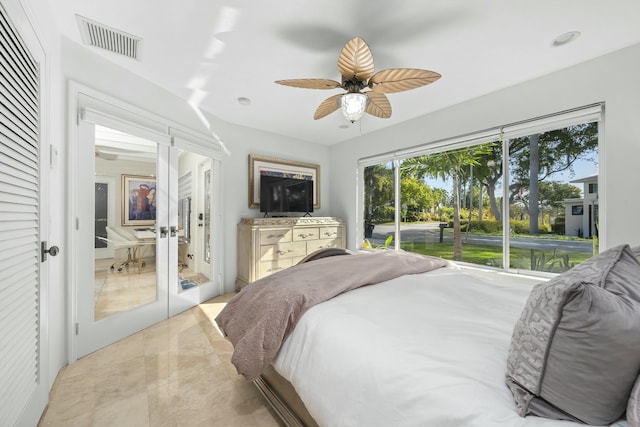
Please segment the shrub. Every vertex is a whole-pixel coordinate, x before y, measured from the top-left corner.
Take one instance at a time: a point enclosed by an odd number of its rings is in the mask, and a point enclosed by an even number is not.
[[[529,220],[510,220],[510,227],[512,232],[516,234],[529,234]],[[538,234],[550,234],[552,230],[551,225],[547,224],[538,224]]]
[[[529,232],[529,221],[527,220],[510,220],[510,227],[512,232],[516,234],[528,234]]]
[[[559,235],[565,235],[566,231],[565,226],[565,218],[561,216],[555,219],[554,223],[551,228],[553,233]]]
[[[502,230],[502,223],[498,221],[494,220],[485,220],[481,221],[473,220],[471,223],[471,231],[479,231],[487,233],[496,233]]]

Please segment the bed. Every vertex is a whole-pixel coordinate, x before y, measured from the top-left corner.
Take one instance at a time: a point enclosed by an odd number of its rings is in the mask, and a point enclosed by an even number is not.
[[[523,370],[513,361],[522,355],[514,351],[514,344],[523,321],[532,293],[541,280],[479,269],[463,268],[441,260],[422,272],[395,273],[383,280],[371,280],[379,273],[374,271],[356,285],[348,284],[348,290],[326,298],[304,291],[292,296],[292,289],[309,288],[328,281],[314,279],[322,271],[331,283],[362,276],[349,270],[351,264],[371,256],[373,266],[364,269],[387,271],[378,254],[359,254],[351,256],[310,257],[309,262],[256,282],[235,296],[216,319],[222,331],[234,345],[234,362],[239,372],[255,383],[287,425],[298,426],[564,426],[581,425],[581,420],[572,416],[578,412],[554,414],[535,404],[545,389],[526,398],[527,407],[523,410],[522,393],[508,382],[527,383],[518,379]],[[616,386],[625,396],[625,407],[614,409],[620,415],[601,425],[637,427],[637,418],[624,419],[624,413],[637,412],[639,359],[629,364],[634,373],[623,373]],[[255,332],[254,327],[264,320],[269,326],[278,316],[284,317],[277,345],[266,339],[257,344],[265,331]],[[619,346],[624,361],[640,356],[640,340],[626,338],[631,350]],[[629,334],[640,332],[640,303],[640,286],[638,282],[637,304],[630,304],[635,317]],[[260,287],[251,309],[233,301],[244,299],[240,294],[253,287]],[[635,262],[640,273],[640,264],[626,247],[615,253],[628,264]],[[248,369],[243,363],[258,353],[260,362],[256,370]],[[283,300],[294,305],[284,315],[273,307]],[[385,257],[416,258],[419,255],[389,252]],[[573,295],[558,312],[572,310],[571,302],[580,299]],[[266,319],[250,317],[260,310],[268,312]],[[583,398],[586,412],[598,404]],[[248,352],[236,359],[246,341],[250,341]],[[268,286],[288,287],[283,296]],[[546,370],[553,371],[554,355],[546,355],[550,365]],[[238,337],[237,323],[244,323],[242,334]],[[564,339],[558,331],[554,344]],[[258,308],[260,299],[266,299],[264,307]]]

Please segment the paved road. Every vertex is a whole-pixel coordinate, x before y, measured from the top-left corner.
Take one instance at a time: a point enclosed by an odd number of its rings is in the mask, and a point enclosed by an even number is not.
[[[593,244],[591,240],[580,241],[576,240],[564,240],[545,238],[532,238],[510,237],[510,245],[514,247],[536,249],[547,249],[551,250],[556,249],[576,252],[593,253]],[[410,224],[401,226],[401,236],[403,242],[438,242],[440,230],[437,223],[428,223],[424,224]],[[502,246],[502,236],[476,235],[463,233],[463,244],[471,244],[495,246]],[[383,243],[389,234],[394,234],[395,230],[394,225],[376,225],[373,232],[372,240],[376,243]],[[452,242],[454,233],[445,231],[442,238],[446,242]]]

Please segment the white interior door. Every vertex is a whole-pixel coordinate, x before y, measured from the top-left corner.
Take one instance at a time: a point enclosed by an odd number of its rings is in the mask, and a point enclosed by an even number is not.
[[[77,201],[76,246],[77,254],[77,352],[78,358],[167,318],[169,273],[164,267],[169,254],[169,198],[163,195],[169,194],[169,140],[151,132],[145,133],[122,124],[120,128],[97,126],[91,121],[81,120],[78,130]],[[111,192],[117,208],[110,211],[113,217],[108,220],[106,238],[96,235],[96,218],[101,216],[95,184],[111,182]],[[96,242],[103,240],[113,255],[107,256],[96,247]]]
[[[76,271],[77,318],[76,331],[76,358],[85,355],[220,294],[220,273],[215,265],[212,247],[214,191],[214,162],[205,154],[199,154],[177,144],[168,137],[95,112],[85,111],[78,127],[76,182],[77,186],[75,208],[77,216],[75,245],[77,258]],[[201,213],[204,221],[197,221]]]
[[[29,20],[18,1],[3,1],[0,5],[0,145],[0,283],[0,376],[2,383],[0,390],[0,425],[36,425],[46,405],[48,394],[48,292],[48,262],[41,255],[48,257],[49,244],[40,242],[48,239],[49,186],[48,141],[49,135],[47,101],[45,56]],[[57,248],[49,253],[57,253]]]
[[[179,140],[170,152],[172,176],[171,191],[170,228],[177,229],[175,240],[170,240],[170,284],[169,315],[174,315],[210,298],[220,295],[221,289],[212,249],[214,196],[213,186],[214,176],[212,167],[213,161],[205,155],[180,147]]]

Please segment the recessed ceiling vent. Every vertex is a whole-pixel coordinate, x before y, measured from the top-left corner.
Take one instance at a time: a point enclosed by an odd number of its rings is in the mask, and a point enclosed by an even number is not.
[[[141,58],[142,39],[122,31],[114,29],[76,14],[83,42],[88,45],[93,46],[118,54],[137,60]]]

